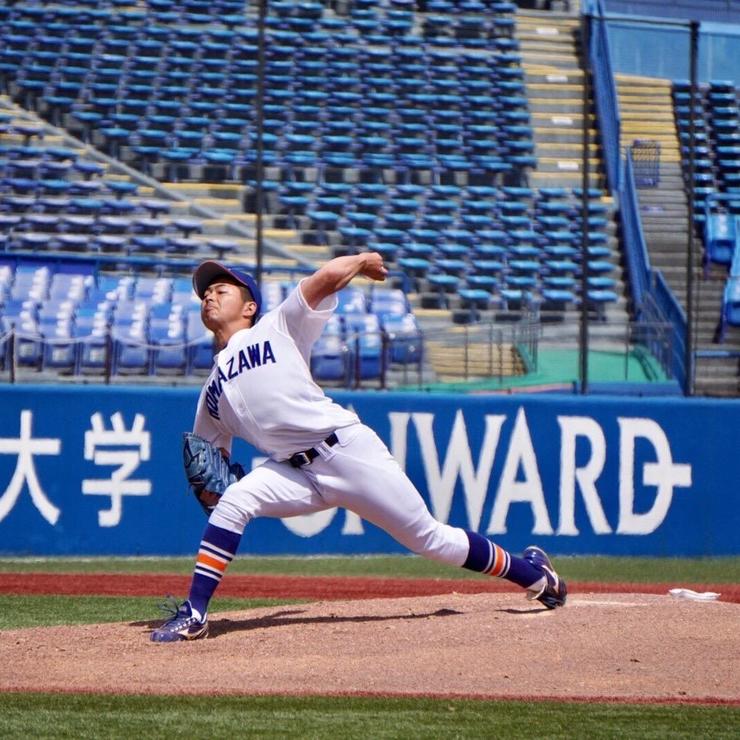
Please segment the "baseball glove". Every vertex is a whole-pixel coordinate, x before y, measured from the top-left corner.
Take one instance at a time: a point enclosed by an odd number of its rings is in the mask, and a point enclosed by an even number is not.
[[[193,492],[206,514],[210,514],[214,507],[201,500],[201,494],[205,491],[216,495],[220,497],[229,485],[242,478],[246,474],[240,464],[236,463],[230,464],[221,451],[206,440],[190,432],[186,432],[183,436],[183,460],[186,476]]]

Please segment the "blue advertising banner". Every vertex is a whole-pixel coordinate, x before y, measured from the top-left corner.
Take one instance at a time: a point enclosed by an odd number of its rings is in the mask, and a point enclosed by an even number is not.
[[[493,396],[403,394],[368,391],[331,393],[340,404],[351,407],[383,438],[438,520],[481,532],[515,553],[535,542],[555,554],[689,556],[740,555],[740,400],[592,397],[559,395]],[[188,490],[182,466],[181,436],[192,424],[197,388],[18,386],[2,387],[0,447],[0,555],[178,555],[195,553],[206,519]],[[356,554],[405,552],[391,537],[349,512],[332,510],[308,516],[250,522],[239,552],[247,554]],[[248,468],[261,462],[260,452],[238,441],[232,455]]]

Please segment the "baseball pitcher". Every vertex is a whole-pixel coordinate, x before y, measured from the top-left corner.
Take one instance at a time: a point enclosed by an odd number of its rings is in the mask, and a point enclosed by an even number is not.
[[[248,522],[258,517],[285,517],[304,515],[337,506],[346,508],[384,530],[411,551],[427,558],[510,580],[525,589],[527,597],[551,609],[565,604],[567,590],[544,551],[531,545],[518,558],[480,534],[438,522],[427,509],[422,497],[377,435],[352,412],[330,400],[310,375],[310,350],[337,306],[336,293],[359,275],[382,282],[388,273],[378,252],[334,258],[299,283],[279,306],[261,316],[261,295],[251,275],[213,261],[205,261],[194,271],[193,286],[201,302],[202,323],[214,333],[218,353],[197,405],[193,434],[185,434],[184,465],[192,490],[209,517],[198,552],[188,599],[173,606],[171,618],[150,634],[152,642],[170,642],[206,637],[208,604],[236,551]],[[229,459],[234,436],[242,438],[269,457],[267,461],[247,474]]]

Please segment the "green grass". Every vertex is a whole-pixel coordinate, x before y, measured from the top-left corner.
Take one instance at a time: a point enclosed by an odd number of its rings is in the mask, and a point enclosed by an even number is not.
[[[163,598],[141,597],[39,595],[0,595],[0,630],[31,627],[112,622],[162,622],[168,616],[158,608]],[[209,609],[211,615],[220,611],[232,611],[299,602],[298,600],[272,599],[220,598],[216,596]]]
[[[630,581],[647,583],[651,582],[740,583],[740,557],[710,558],[654,558],[569,556],[554,558],[558,571],[567,579],[574,580],[610,582]],[[274,574],[316,576],[349,576],[435,578],[480,578],[479,574],[443,565],[415,556],[400,555],[369,557],[238,557],[229,567],[229,573],[248,574]],[[48,558],[0,558],[0,572],[111,573],[163,573],[189,575],[192,571],[193,557],[177,558]]]
[[[76,738],[167,738],[178,735],[193,738],[338,738],[342,740],[388,738],[693,738],[735,738],[740,730],[740,710],[717,707],[598,704],[385,698],[229,697],[168,697],[30,694],[7,694],[0,696],[0,735],[4,738]]]

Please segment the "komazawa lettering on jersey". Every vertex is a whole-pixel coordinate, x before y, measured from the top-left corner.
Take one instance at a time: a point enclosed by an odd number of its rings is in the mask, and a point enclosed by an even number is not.
[[[223,364],[219,363],[217,375],[208,386],[206,393],[206,405],[209,413],[214,419],[219,419],[218,401],[223,391],[223,384],[236,378],[243,372],[271,363],[277,363],[273,352],[270,341],[266,340],[260,344],[249,345],[228,358]]]

